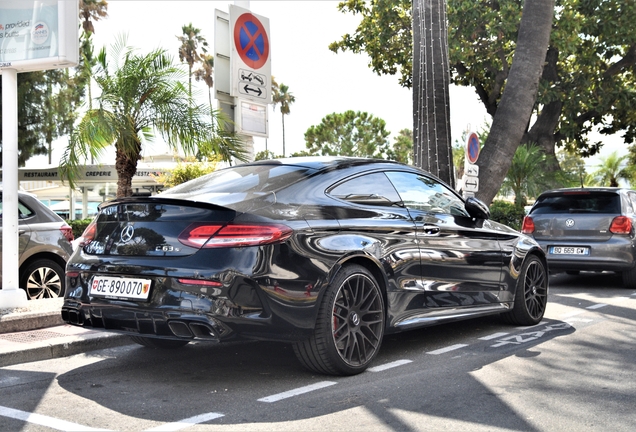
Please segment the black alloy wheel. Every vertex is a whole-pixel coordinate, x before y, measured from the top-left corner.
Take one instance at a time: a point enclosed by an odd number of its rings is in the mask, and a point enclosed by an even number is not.
[[[384,332],[385,320],[384,303],[378,283],[367,269],[358,265],[344,267],[325,293],[319,312],[314,335],[307,340],[293,345],[299,359],[308,369],[321,373],[336,375],[353,375],[363,372],[379,352]]]
[[[526,260],[517,283],[514,305],[512,310],[504,314],[504,317],[513,324],[518,325],[536,325],[542,320],[547,306],[548,290],[548,275],[546,267],[540,259],[531,254]]]
[[[28,298],[33,300],[40,299],[56,298],[64,296],[64,270],[57,262],[47,259],[42,259],[29,264],[24,270],[20,285],[26,292]]]

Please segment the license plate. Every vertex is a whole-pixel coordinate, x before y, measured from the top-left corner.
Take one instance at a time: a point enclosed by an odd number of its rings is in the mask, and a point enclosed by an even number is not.
[[[589,248],[585,247],[579,247],[559,246],[555,246],[550,248],[550,254],[569,255],[589,255]]]
[[[129,278],[101,276],[95,276],[91,284],[90,295],[104,297],[111,297],[121,299],[147,300],[149,294],[151,281],[147,279]]]

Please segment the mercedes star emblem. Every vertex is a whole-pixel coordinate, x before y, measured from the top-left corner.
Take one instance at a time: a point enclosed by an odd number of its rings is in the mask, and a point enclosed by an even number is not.
[[[124,244],[128,242],[133,238],[134,234],[134,228],[132,225],[128,225],[126,226],[125,226],[121,233],[121,240]]]

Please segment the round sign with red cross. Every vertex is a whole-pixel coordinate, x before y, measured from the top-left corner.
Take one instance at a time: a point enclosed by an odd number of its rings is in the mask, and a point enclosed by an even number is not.
[[[233,31],[234,44],[240,59],[249,67],[255,69],[260,69],[268,60],[270,48],[269,41],[266,29],[258,18],[250,13],[244,13],[237,18]]]
[[[467,140],[466,149],[466,155],[469,162],[473,164],[478,160],[480,150],[479,139],[478,135],[473,132],[469,136]]]

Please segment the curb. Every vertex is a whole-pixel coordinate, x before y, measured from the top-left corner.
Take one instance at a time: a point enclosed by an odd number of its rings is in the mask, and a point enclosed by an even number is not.
[[[64,357],[91,351],[133,344],[130,338],[126,335],[98,332],[90,334],[86,334],[81,336],[70,336],[55,338],[55,343],[49,343],[45,341],[30,344],[23,349],[15,349],[5,352],[0,352],[0,367],[9,366],[18,364]]]
[[[57,326],[65,324],[62,318],[60,310],[59,311],[44,313],[32,312],[22,313],[18,315],[8,315],[0,318],[0,333],[9,333],[33,330]]]

